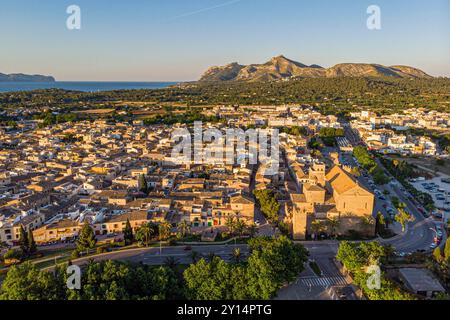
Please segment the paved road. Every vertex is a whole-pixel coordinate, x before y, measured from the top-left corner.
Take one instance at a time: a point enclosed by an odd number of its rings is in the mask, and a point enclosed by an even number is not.
[[[420,250],[430,250],[430,246],[433,242],[434,238],[434,232],[431,230],[437,228],[432,218],[425,218],[416,205],[409,199],[410,195],[402,191],[399,186],[401,185],[384,167],[378,159],[376,159],[378,164],[393,181],[397,181],[395,185],[390,184],[386,186],[389,192],[399,198],[399,200],[407,205],[407,211],[413,215],[415,219],[414,221],[408,224],[407,232],[403,235],[390,240],[385,241],[385,243],[391,244],[399,251],[410,253]]]
[[[192,246],[191,250],[186,250],[186,247],[182,246],[177,247],[145,248],[130,250],[118,251],[105,254],[78,259],[73,261],[73,264],[80,265],[85,265],[89,260],[100,261],[112,260],[123,261],[127,261],[137,263],[143,263],[149,265],[163,265],[168,257],[173,257],[177,259],[180,264],[188,264],[192,263],[192,251],[198,252],[199,256],[207,258],[212,253],[230,262],[234,248],[239,248],[244,258],[248,256],[249,250],[247,244],[228,244],[226,245],[214,245]],[[309,251],[312,258],[323,261],[325,264],[328,259],[333,258],[337,252],[338,242],[309,242],[304,244]],[[52,267],[47,268],[51,269]]]
[[[322,276],[317,276],[307,263],[305,270],[294,283],[283,288],[278,293],[277,300],[333,300],[328,289],[333,286],[344,287],[348,287],[349,284],[344,276],[340,272],[333,261],[338,248],[338,242],[334,241],[328,241],[330,242],[303,243],[310,253],[310,261],[316,262],[322,272]]]
[[[385,189],[400,199],[400,201],[407,205],[407,211],[411,213],[415,218],[415,221],[408,224],[407,232],[391,239],[383,240],[382,243],[389,244],[393,246],[398,252],[412,253],[418,250],[429,250],[434,238],[434,233],[431,229],[435,228],[435,225],[432,219],[426,219],[418,210],[417,206],[408,199],[408,195],[403,192],[399,187],[389,184],[383,187]],[[361,143],[360,140],[351,128],[345,123],[345,134],[349,141],[355,146]],[[400,187],[400,184],[384,167],[378,159],[376,159],[378,164],[392,180]],[[377,208],[381,207],[377,203]]]

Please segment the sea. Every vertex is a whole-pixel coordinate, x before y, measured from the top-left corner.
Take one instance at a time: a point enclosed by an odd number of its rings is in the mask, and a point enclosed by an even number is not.
[[[54,89],[52,88],[85,92],[97,92],[117,90],[151,89],[162,89],[176,84],[180,82],[80,82],[68,82],[58,81],[56,82],[0,82],[0,92],[7,92],[28,91],[44,89]]]

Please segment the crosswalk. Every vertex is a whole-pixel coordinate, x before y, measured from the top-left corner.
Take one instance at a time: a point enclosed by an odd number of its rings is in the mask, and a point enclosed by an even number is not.
[[[302,284],[308,287],[326,287],[338,285],[347,285],[347,283],[346,279],[342,276],[338,276],[334,277],[307,277],[298,279],[297,284],[300,280],[301,284]]]

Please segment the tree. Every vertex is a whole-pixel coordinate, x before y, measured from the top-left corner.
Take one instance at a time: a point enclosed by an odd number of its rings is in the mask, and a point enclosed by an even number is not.
[[[165,221],[160,224],[159,225],[158,230],[159,228],[159,234],[160,240],[166,240],[170,237],[171,229],[172,228],[171,224],[166,221]]]
[[[377,213],[376,222],[376,232],[379,233],[383,232],[386,227],[386,221],[383,214],[380,212]]]
[[[23,226],[24,225],[20,225],[19,234],[19,239],[18,243],[24,255],[28,255],[29,253],[29,243],[27,234]]]
[[[444,257],[442,255],[441,249],[440,247],[436,247],[434,251],[433,252],[433,256],[436,262],[438,263],[442,263],[444,261]]]
[[[182,220],[177,226],[178,232],[180,234],[181,238],[184,238],[189,232],[190,234],[191,228],[189,224],[186,220]]]
[[[209,263],[203,259],[186,269],[183,274],[186,285],[188,298],[195,300],[222,300],[226,298],[230,291],[228,288],[233,285],[230,283],[231,273],[230,265],[218,257],[214,257],[212,261]]]
[[[151,239],[154,235],[155,234],[154,229],[150,224],[151,223],[147,223],[139,228],[136,233],[136,239],[139,243],[140,245],[144,245],[147,247],[149,246]]]
[[[277,290],[287,283],[293,282],[304,269],[304,265],[308,259],[308,251],[301,245],[295,244],[284,235],[278,238],[258,237],[249,240],[249,246],[251,254],[247,262],[248,287],[249,293],[252,299],[269,299],[273,297]]]
[[[235,263],[240,263],[242,255],[241,249],[237,247],[238,248],[234,248],[231,255],[232,258]]]
[[[254,195],[258,202],[262,212],[267,219],[271,222],[274,223],[278,222],[279,216],[278,216],[280,205],[278,201],[274,192],[270,190],[265,189],[263,190],[255,190]]]
[[[243,236],[246,228],[246,226],[245,222],[239,219],[237,219],[236,224],[236,230],[237,234],[241,237]]]
[[[148,193],[148,185],[145,177],[144,174],[142,174],[139,176],[139,180],[138,182],[139,186],[139,190],[144,193]]]
[[[250,236],[253,237],[257,234],[258,230],[258,227],[254,224],[250,224],[252,225],[247,226],[247,229]]]
[[[356,284],[361,287],[366,296],[371,300],[409,300],[414,298],[408,293],[404,292],[391,281],[381,274],[381,290],[372,289],[367,286],[370,274],[366,272],[369,266],[379,266],[386,258],[389,254],[390,248],[383,246],[377,242],[373,242],[351,243],[343,240],[340,244],[336,258],[339,261],[344,265],[345,269],[351,273]]]
[[[124,229],[123,235],[124,233],[124,240],[126,245],[128,245],[132,243],[134,239],[133,232],[133,228],[132,230],[131,224],[128,218]]]
[[[336,232],[340,225],[340,221],[339,218],[335,217],[334,217],[327,219],[327,225],[330,231],[330,235],[334,237],[336,234]]]
[[[37,248],[32,231],[29,229],[27,234],[28,246],[28,254],[32,254],[36,253],[37,249]]]
[[[326,225],[324,221],[320,220],[314,220],[311,224],[311,229],[316,239],[317,237],[317,236],[326,231]]]
[[[195,251],[191,251],[191,253],[189,255],[192,261],[192,263],[195,263],[193,264],[197,263],[200,257],[200,256],[199,252],[198,252],[194,250]]]
[[[364,232],[369,233],[372,235],[373,235],[375,222],[374,218],[371,216],[365,216],[361,218],[359,223],[363,231]]]
[[[415,220],[413,216],[406,211],[405,209],[401,208],[398,209],[398,213],[395,217],[395,220],[402,225],[402,232],[405,232],[407,224],[410,222],[412,222]]]
[[[20,265],[12,266],[8,272],[5,279],[2,284],[0,295],[0,300],[51,300],[61,298],[57,295],[55,283],[52,277],[51,273],[40,271],[36,266],[29,262],[26,262]]]
[[[448,238],[447,238],[444,250],[444,257],[447,262],[450,263],[450,239]]]
[[[175,270],[177,266],[178,266],[180,262],[179,259],[176,258],[171,256],[171,257],[166,258],[165,262],[164,263],[167,267],[173,270]]]
[[[236,226],[236,222],[234,217],[232,216],[228,216],[230,217],[227,217],[225,224],[229,231],[231,235],[234,235]]]
[[[77,241],[77,247],[78,251],[83,252],[81,251],[86,251],[95,247],[96,241],[95,235],[93,230],[89,224],[90,223],[86,220],[80,232],[79,237]]]
[[[214,258],[218,257],[217,256],[214,252],[211,252],[207,254],[206,257],[206,261],[211,262],[209,263],[213,262]]]

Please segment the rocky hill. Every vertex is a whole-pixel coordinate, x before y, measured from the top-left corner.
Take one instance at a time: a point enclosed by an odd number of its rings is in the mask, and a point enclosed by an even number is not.
[[[203,82],[216,81],[265,81],[300,78],[317,78],[324,77],[328,78],[343,77],[384,77],[409,78],[432,78],[428,74],[416,68],[405,66],[394,66],[388,67],[377,64],[350,63],[340,64],[327,69],[315,64],[309,66],[289,59],[283,56],[278,56],[263,64],[241,65],[237,63],[232,63],[225,66],[218,66],[208,69],[199,80]]]
[[[17,74],[6,74],[0,73],[0,82],[55,82],[55,81],[54,77],[49,76],[37,75]]]

